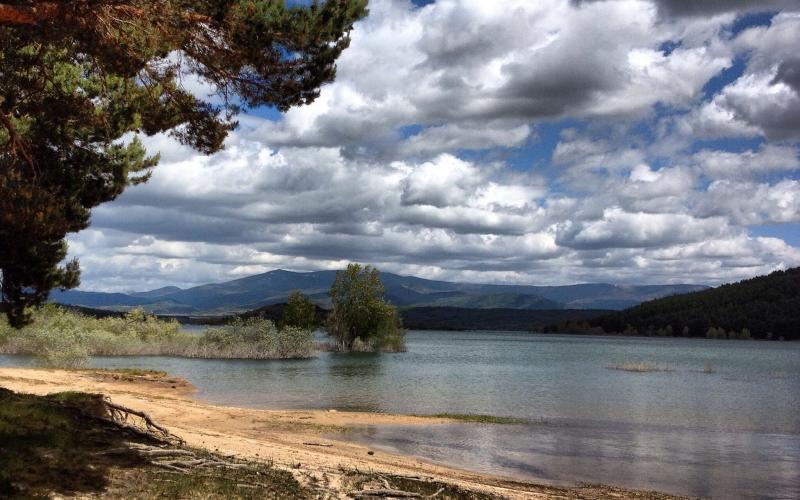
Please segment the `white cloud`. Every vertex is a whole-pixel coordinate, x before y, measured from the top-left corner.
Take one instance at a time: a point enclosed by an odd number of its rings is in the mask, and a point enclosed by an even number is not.
[[[739,182],[728,180],[715,181],[709,187],[706,193],[699,197],[697,205],[697,212],[707,216],[723,216],[727,218],[734,224],[749,225],[769,223],[795,223],[800,222],[800,181],[785,179],[773,185],[765,183]]]
[[[704,150],[695,155],[694,159],[698,166],[705,175],[715,179],[745,178],[750,176],[775,172],[800,170],[800,151],[794,146],[767,145],[757,150],[749,150],[739,153],[716,150]]]
[[[605,209],[601,219],[581,222],[566,221],[559,226],[557,242],[560,245],[580,249],[611,248],[636,248],[659,247],[699,241],[724,234],[726,227],[724,219],[698,219],[690,215],[676,214],[628,213],[617,207]]]
[[[798,139],[800,104],[796,47],[800,29],[798,13],[782,12],[766,27],[749,28],[734,38],[726,31],[738,13],[723,2],[707,2],[700,11],[684,2],[633,0],[583,2],[571,0],[513,1],[441,0],[420,9],[406,1],[373,0],[368,18],[355,26],[351,45],[338,62],[338,76],[312,105],[289,110],[278,122],[245,115],[223,151],[206,158],[162,135],[144,139],[149,150],[162,152],[162,162],[147,185],[131,188],[118,200],[94,210],[92,228],[70,238],[72,253],[82,259],[85,289],[130,290],[218,281],[279,267],[300,270],[340,268],[349,261],[371,262],[384,270],[444,279],[554,284],[588,281],[641,282],[719,282],[800,264],[799,250],[781,239],[750,237],[749,224],[800,223]],[[737,57],[748,60],[743,75],[706,99],[704,85]],[[736,0],[736,9],[750,9],[755,3]]]

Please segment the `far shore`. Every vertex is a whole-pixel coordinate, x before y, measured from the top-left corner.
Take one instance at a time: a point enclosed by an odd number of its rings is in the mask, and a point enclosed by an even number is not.
[[[69,391],[103,393],[117,403],[146,412],[176,435],[182,437],[189,446],[250,460],[266,460],[289,471],[302,483],[326,481],[335,497],[347,498],[336,490],[337,479],[346,470],[367,470],[380,473],[430,478],[468,490],[496,495],[502,498],[614,498],[658,499],[679,498],[660,493],[629,490],[608,486],[559,486],[534,483],[458,469],[428,462],[418,458],[390,453],[347,441],[347,430],[365,426],[396,425],[440,425],[459,421],[445,416],[433,417],[325,410],[262,410],[217,406],[193,398],[194,389],[188,381],[163,374],[85,370],[68,370],[25,368],[0,368],[0,386],[18,392],[40,395]]]

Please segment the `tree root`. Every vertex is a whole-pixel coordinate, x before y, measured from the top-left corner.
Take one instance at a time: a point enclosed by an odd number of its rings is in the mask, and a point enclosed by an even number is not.
[[[172,434],[169,430],[155,422],[148,414],[142,411],[129,408],[113,402],[107,396],[103,401],[110,417],[106,420],[134,434],[168,444],[173,444],[184,445],[185,441],[181,438]],[[134,416],[139,418],[144,423],[143,428],[135,425]]]
[[[129,450],[133,450],[141,457],[147,459],[150,464],[158,467],[185,474],[202,470],[217,469],[240,470],[256,473],[262,472],[254,468],[250,464],[235,460],[234,456],[224,456],[217,455],[199,456],[195,451],[177,448],[164,448],[136,443],[129,443]]]
[[[441,488],[427,498],[435,498],[447,488],[445,487],[441,487]]]
[[[150,458],[170,457],[179,456],[183,456],[194,457],[197,455],[193,452],[188,450],[176,449],[137,449],[138,454]]]

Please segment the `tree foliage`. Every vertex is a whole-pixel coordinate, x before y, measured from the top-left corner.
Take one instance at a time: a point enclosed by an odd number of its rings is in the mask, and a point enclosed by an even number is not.
[[[290,293],[285,309],[284,308],[281,322],[282,326],[296,327],[306,330],[312,330],[317,326],[316,307],[309,297],[303,294],[299,290],[295,290]]]
[[[329,333],[338,339],[340,347],[345,350],[364,350],[379,349],[397,351],[403,350],[403,332],[399,315],[396,308],[384,301],[384,289],[378,270],[371,266],[362,266],[358,264],[349,264],[346,270],[337,272],[336,277],[330,291],[332,302],[332,308],[327,320],[327,328]]]
[[[623,311],[607,315],[590,321],[592,327],[600,327],[606,332],[676,336],[745,339],[752,338],[775,339],[800,339],[800,268],[793,268],[712,289],[653,300]]]
[[[12,324],[19,327],[28,320],[25,307],[43,302],[52,288],[72,288],[79,284],[79,265],[74,260],[59,268],[67,253],[65,235],[88,227],[91,208],[117,197],[128,186],[146,181],[159,156],[149,156],[140,142],[130,136],[167,132],[206,155],[220,150],[241,108],[267,105],[282,110],[315,100],[320,86],[334,77],[336,59],[349,43],[349,30],[366,12],[366,0],[330,0],[305,7],[288,7],[278,0],[112,0],[37,1],[0,2],[0,243],[1,298]],[[202,97],[194,96],[183,83],[197,78],[213,93]]]

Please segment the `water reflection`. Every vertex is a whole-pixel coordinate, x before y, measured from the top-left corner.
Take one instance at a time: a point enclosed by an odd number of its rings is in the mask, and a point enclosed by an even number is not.
[[[380,353],[355,353],[353,354],[334,354],[329,357],[328,371],[330,376],[348,379],[358,379],[365,382],[376,377],[381,375],[381,363],[382,357]]]
[[[797,435],[714,433],[676,428],[653,428],[646,426],[623,427],[589,422],[562,422],[556,424],[538,425],[532,427],[458,424],[427,427],[386,426],[359,432],[352,438],[371,446],[423,457],[464,468],[558,484],[569,484],[579,477],[581,482],[613,484],[634,488],[643,488],[681,494],[719,498],[800,498],[800,440]]]

